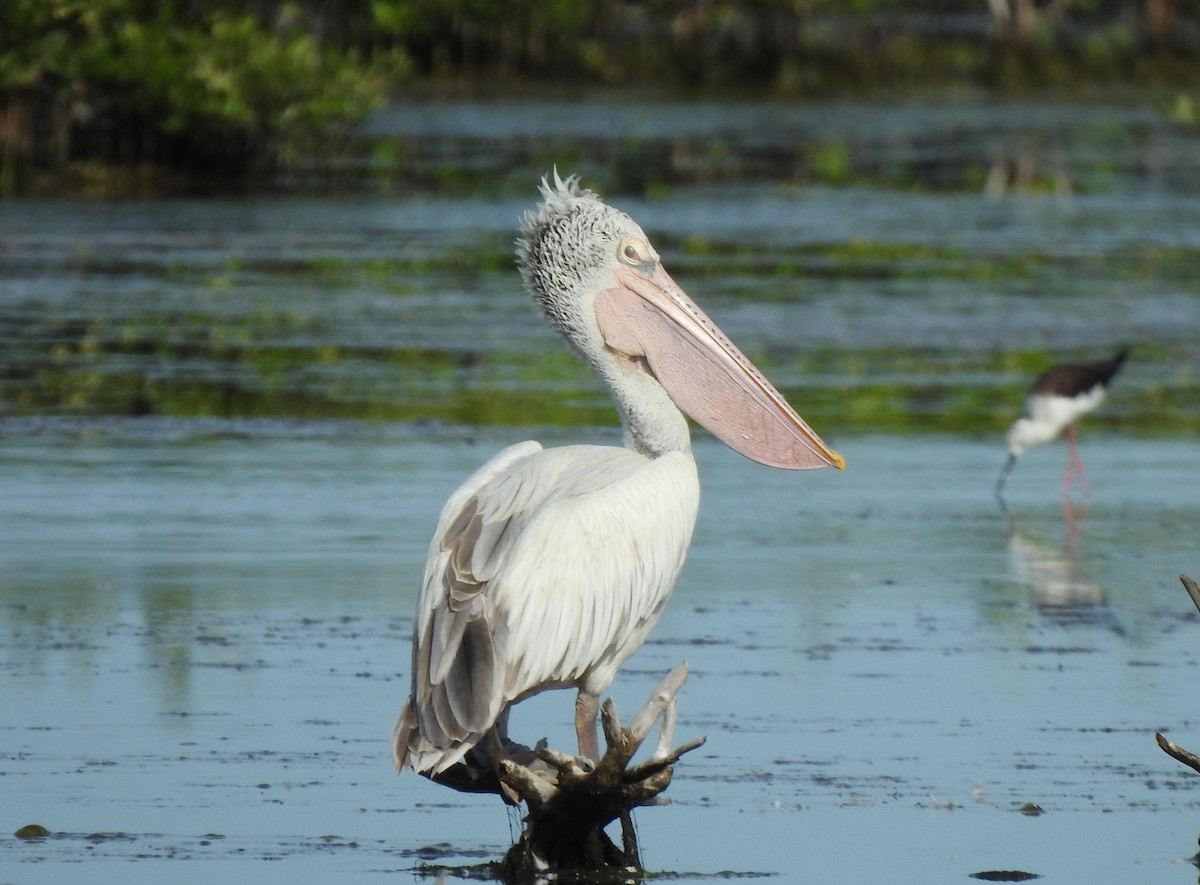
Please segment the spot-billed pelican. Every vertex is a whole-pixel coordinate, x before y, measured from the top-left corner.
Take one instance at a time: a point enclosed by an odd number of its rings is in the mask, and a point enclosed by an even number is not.
[[[519,442],[495,455],[453,493],[442,511],[429,551],[414,627],[411,693],[393,732],[396,766],[436,776],[473,751],[473,761],[494,765],[502,758],[509,707],[524,698],[552,688],[577,688],[575,723],[581,756],[598,759],[597,696],[610,685],[620,665],[642,644],[661,614],[685,558],[698,510],[699,486],[685,412],[738,452],[762,464],[791,470],[844,465],[756,368],[668,275],[644,232],[633,220],[569,178],[565,182],[555,172],[553,182],[541,181],[542,204],[523,218],[516,257],[525,284],[547,317],[610,386],[624,426],[624,447],[582,445],[545,449],[536,441]]]
[[[1074,424],[1081,416],[1097,408],[1104,399],[1107,389],[1128,355],[1128,348],[1123,348],[1111,358],[1094,362],[1057,364],[1045,370],[1033,382],[1026,396],[1027,416],[1018,419],[1010,428],[1006,436],[1008,456],[995,485],[995,495],[1001,496],[1006,480],[1018,457],[1033,447],[1050,442],[1065,431],[1068,447],[1068,460],[1063,479],[1063,495],[1068,497],[1073,476],[1078,471],[1086,491],[1086,474],[1076,446]]]

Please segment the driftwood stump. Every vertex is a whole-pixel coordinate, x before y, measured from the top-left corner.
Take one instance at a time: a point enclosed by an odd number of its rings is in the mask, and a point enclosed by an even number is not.
[[[683,662],[662,681],[626,727],[622,727],[611,698],[603,703],[600,716],[607,749],[597,764],[541,745],[532,750],[514,745],[512,755],[529,760],[525,765],[510,758],[501,762],[498,772],[483,771],[468,762],[460,762],[433,779],[459,791],[495,793],[511,804],[524,803],[527,809],[522,836],[506,855],[503,865],[508,881],[527,881],[551,871],[641,871],[640,857],[631,817],[634,808],[666,803],[660,796],[670,784],[674,764],[686,753],[705,743],[701,737],[671,750],[676,714],[676,696],[687,678],[687,665]],[[656,722],[661,721],[658,745],[648,759],[633,765],[633,759]],[[615,820],[621,820],[622,844],[618,847],[604,831]]]

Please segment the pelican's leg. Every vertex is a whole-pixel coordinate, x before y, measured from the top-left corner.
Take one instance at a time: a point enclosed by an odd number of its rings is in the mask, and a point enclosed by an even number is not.
[[[595,762],[600,759],[599,746],[597,734],[597,719],[599,704],[599,695],[580,688],[578,692],[575,704],[575,724],[577,735],[580,755]]]

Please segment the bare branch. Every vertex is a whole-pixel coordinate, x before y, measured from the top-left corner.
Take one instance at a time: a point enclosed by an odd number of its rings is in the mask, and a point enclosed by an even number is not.
[[[1155,737],[1160,748],[1173,758],[1200,773],[1200,757],[1166,738],[1162,733],[1156,732]],[[1200,610],[1200,585],[1188,576],[1180,574],[1179,578],[1197,609]]]
[[[623,744],[625,737],[625,733],[621,727],[615,704],[611,698],[604,701],[601,708],[601,722],[606,744],[611,752],[613,748]]]
[[[1200,773],[1200,757],[1169,740],[1157,731],[1155,735],[1158,744],[1163,751],[1185,765]]]
[[[1185,575],[1179,575],[1181,582],[1198,610],[1200,610],[1200,586],[1196,581]]]
[[[700,737],[690,741],[661,757],[656,754],[644,763],[628,770],[625,776],[632,781],[647,779],[657,772],[668,768],[673,765],[685,754],[703,745],[706,741],[706,737]]]
[[[677,718],[677,699],[673,697],[663,713],[658,743],[651,759],[661,760],[666,758],[670,752]]]
[[[500,780],[514,791],[518,797],[525,800],[531,808],[541,808],[554,797],[556,791],[553,783],[521,764],[506,759],[499,762]]]
[[[684,661],[676,667],[660,684],[647,702],[631,722],[627,730],[630,735],[639,745],[649,732],[654,723],[661,715],[678,693],[687,678],[688,672],[688,664]]]
[[[547,747],[542,747],[537,750],[538,757],[550,765],[560,770],[568,769],[576,761],[576,757],[571,756],[561,751]]]

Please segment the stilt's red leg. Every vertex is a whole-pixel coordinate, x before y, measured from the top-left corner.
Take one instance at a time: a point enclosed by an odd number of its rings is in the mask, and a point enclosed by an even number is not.
[[[1090,487],[1083,462],[1079,455],[1076,443],[1074,425],[1066,429],[1069,454],[1069,465],[1068,469],[1073,476],[1076,472],[1079,476],[1085,502],[1090,496]]]
[[[1062,483],[1062,495],[1065,503],[1069,502],[1070,498],[1072,482],[1076,468],[1076,464],[1075,449],[1073,437],[1073,428],[1068,428],[1066,433],[1068,446],[1068,460],[1064,472]]]
[[[1090,496],[1090,488],[1083,463],[1079,456],[1076,444],[1074,426],[1069,426],[1065,433],[1068,446],[1068,462],[1064,473],[1062,489],[1064,519],[1070,532],[1085,518],[1088,500]],[[1076,510],[1071,499],[1071,486],[1075,475],[1079,476],[1082,492],[1080,507]]]

